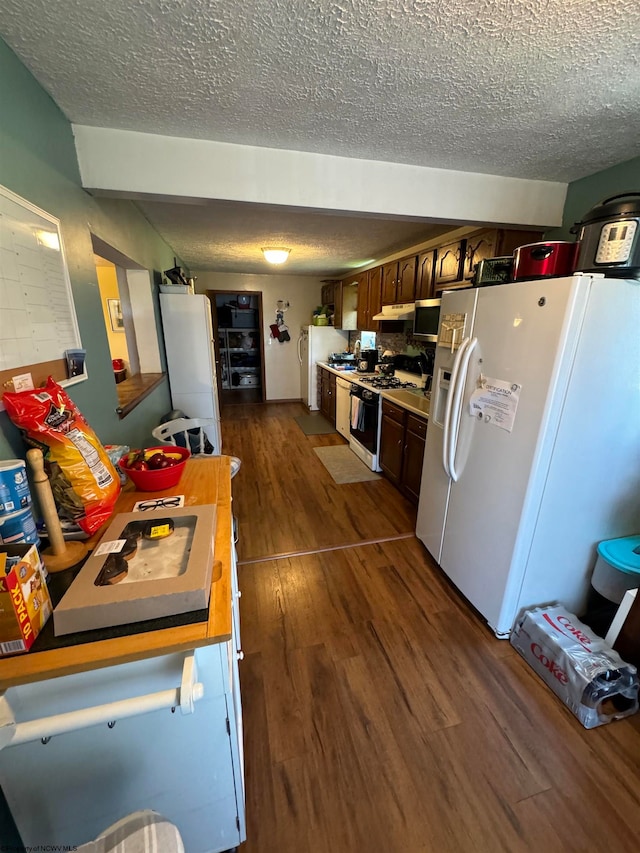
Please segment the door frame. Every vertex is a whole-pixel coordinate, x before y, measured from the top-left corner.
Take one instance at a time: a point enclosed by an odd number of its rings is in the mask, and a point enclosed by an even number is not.
[[[260,402],[265,402],[266,387],[265,374],[265,351],[262,291],[238,289],[208,289],[205,291],[210,303],[214,340],[216,364],[218,371],[218,376],[221,377],[221,358],[219,346],[218,326],[216,304],[216,296],[221,295],[239,294],[257,297],[258,307],[258,329],[260,336]],[[218,384],[218,394],[221,395],[221,380]]]

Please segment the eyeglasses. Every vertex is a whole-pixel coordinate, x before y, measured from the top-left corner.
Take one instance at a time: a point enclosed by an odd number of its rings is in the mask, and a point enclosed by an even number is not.
[[[183,499],[180,495],[173,497],[145,500],[141,501],[136,504],[135,509],[142,512],[152,510],[175,507],[179,507],[183,505]]]

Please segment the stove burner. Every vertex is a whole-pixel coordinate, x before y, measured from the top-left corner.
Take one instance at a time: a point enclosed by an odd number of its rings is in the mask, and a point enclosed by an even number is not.
[[[368,384],[375,388],[385,389],[398,388],[413,388],[417,387],[416,383],[408,382],[403,382],[395,377],[373,376],[375,377],[360,377],[360,381]]]

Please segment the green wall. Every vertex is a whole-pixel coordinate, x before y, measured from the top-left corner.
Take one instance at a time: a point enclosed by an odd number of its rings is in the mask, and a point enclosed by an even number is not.
[[[616,194],[626,192],[640,192],[640,156],[569,184],[563,215],[563,224],[561,228],[554,229],[545,233],[545,239],[573,239],[570,230],[573,225],[581,220],[588,211],[597,203]]]
[[[127,256],[151,271],[156,283],[160,280],[160,271],[174,266],[174,253],[131,202],[97,199],[82,190],[71,125],[53,101],[4,42],[0,39],[0,100],[2,115],[0,123],[0,183],[60,220],[82,342],[87,351],[88,381],[69,387],[69,393],[98,435],[103,443],[124,443],[139,446],[152,441],[150,431],[171,407],[168,384],[166,380],[122,421],[114,412],[118,404],[93,257],[91,232]],[[24,455],[25,448],[17,431],[3,411],[0,415],[0,459]],[[154,286],[156,321],[159,328],[158,292]]]

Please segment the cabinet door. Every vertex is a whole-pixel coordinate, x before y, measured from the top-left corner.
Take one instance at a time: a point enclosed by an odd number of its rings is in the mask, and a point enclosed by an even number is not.
[[[381,311],[382,303],[382,267],[379,266],[369,271],[369,304],[366,330],[379,332],[380,328],[380,322],[371,319]]]
[[[542,241],[544,232],[534,231],[500,229],[498,232],[498,239],[496,251],[496,256],[505,256],[513,254],[515,249],[528,244]]]
[[[369,271],[360,275],[358,283],[357,304],[357,330],[368,330],[370,289]]]
[[[398,273],[398,262],[391,262],[382,266],[382,304],[392,304],[397,302],[396,296]]]
[[[434,279],[434,290],[441,289],[445,285],[460,281],[462,277],[462,271],[466,241],[462,240],[442,246],[436,251],[436,269]]]
[[[321,297],[322,305],[334,305],[334,282],[333,282],[323,284],[321,291]]]
[[[331,402],[330,391],[329,372],[322,368],[320,368],[320,386],[321,390],[320,401],[320,412],[330,421],[330,414]]]
[[[383,414],[380,445],[380,467],[387,478],[398,487],[402,477],[404,438],[405,429],[403,424],[387,414]]]
[[[398,274],[396,292],[396,301],[399,303],[413,302],[415,299],[416,275],[417,265],[417,255],[400,260],[398,266]]]
[[[327,418],[335,427],[336,419],[336,377],[334,373],[329,373],[328,380],[329,387],[328,390],[328,401]]]
[[[331,285],[332,290],[333,304],[334,308],[333,315],[334,317],[333,322],[334,328],[343,329],[343,302],[342,298],[343,286],[342,282],[337,282]]]
[[[402,490],[413,503],[417,505],[419,498],[427,425],[425,420],[409,415],[407,419],[407,427],[405,433],[402,472]]]
[[[432,298],[433,293],[433,284],[434,262],[435,254],[434,250],[430,250],[422,253],[418,256],[416,286],[416,300]]]
[[[482,260],[496,256],[496,252],[498,240],[498,233],[497,229],[483,230],[474,235],[467,236],[467,241],[463,273],[463,278],[468,281],[473,277],[475,265]]]

